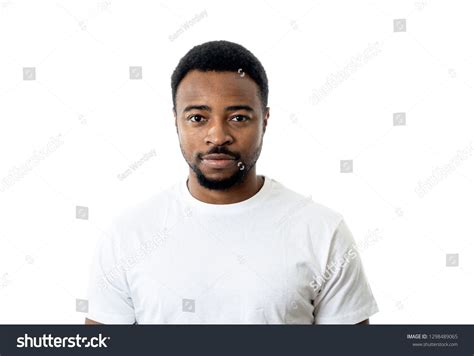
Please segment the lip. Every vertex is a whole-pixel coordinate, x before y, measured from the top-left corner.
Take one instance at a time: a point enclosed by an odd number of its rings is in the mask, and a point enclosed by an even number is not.
[[[235,160],[233,159],[203,159],[202,161],[204,165],[205,165],[212,168],[227,168],[233,165],[235,165]]]
[[[210,168],[219,169],[223,169],[228,168],[234,165],[235,165],[235,158],[232,156],[225,154],[210,154],[202,156],[202,161],[204,165]]]
[[[230,156],[231,155],[221,154],[209,154],[202,157],[203,160],[234,160],[234,157]]]

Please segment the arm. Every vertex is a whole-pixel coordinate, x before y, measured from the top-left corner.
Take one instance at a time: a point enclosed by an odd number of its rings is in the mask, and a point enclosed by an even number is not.
[[[90,319],[86,318],[85,321],[85,325],[105,325],[103,324]]]
[[[135,313],[126,276],[126,271],[124,267],[124,257],[127,257],[126,251],[122,251],[120,241],[122,237],[121,227],[117,219],[107,223],[105,228],[97,238],[96,246],[90,269],[89,282],[87,295],[88,305],[88,314],[84,316],[86,325],[115,324],[132,324],[135,320]]]
[[[315,324],[369,324],[369,316],[377,312],[378,308],[367,280],[362,264],[360,256],[356,248],[356,244],[352,234],[344,220],[345,219],[341,219],[332,236],[329,249],[326,266],[322,266],[320,270],[314,275],[322,275],[322,271],[327,274],[329,270],[329,278],[325,277],[320,279],[323,281],[318,282],[320,292],[313,303],[315,308]],[[334,264],[337,265],[334,271]]]

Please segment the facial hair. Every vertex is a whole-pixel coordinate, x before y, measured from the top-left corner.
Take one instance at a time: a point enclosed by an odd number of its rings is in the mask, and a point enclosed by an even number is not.
[[[216,180],[207,178],[195,162],[188,162],[180,143],[181,150],[186,161],[189,166],[195,173],[199,184],[203,187],[210,190],[226,191],[235,186],[241,185],[245,180],[249,172],[255,165],[261,153],[263,142],[263,136],[259,145],[247,161],[245,161],[236,156],[236,168],[237,166],[237,162],[242,162],[245,166],[244,170],[237,169],[230,177]],[[229,154],[228,150],[223,146],[219,146],[209,153],[220,153]],[[195,160],[200,161],[201,157],[196,157]]]

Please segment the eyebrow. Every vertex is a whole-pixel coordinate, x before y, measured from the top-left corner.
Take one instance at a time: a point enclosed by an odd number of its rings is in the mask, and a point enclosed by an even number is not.
[[[229,106],[225,107],[225,111],[230,111],[245,110],[250,112],[254,112],[254,110],[251,106],[245,105],[231,105],[233,106]],[[212,112],[212,110],[209,106],[205,105],[189,105],[188,107],[187,105],[183,111],[183,113],[193,110],[204,110],[210,112]]]

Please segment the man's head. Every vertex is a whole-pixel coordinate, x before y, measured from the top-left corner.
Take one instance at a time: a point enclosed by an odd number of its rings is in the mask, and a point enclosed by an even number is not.
[[[190,168],[194,171],[201,186],[215,190],[225,190],[244,181],[249,172],[255,173],[255,164],[259,157],[263,142],[263,137],[269,116],[268,99],[268,82],[265,71],[259,60],[250,52],[240,45],[226,41],[212,41],[194,47],[181,59],[172,76],[173,113],[182,153]],[[205,156],[212,154],[226,154],[232,157],[234,161],[222,161],[206,160]],[[238,165],[239,160],[245,167],[242,171]]]

